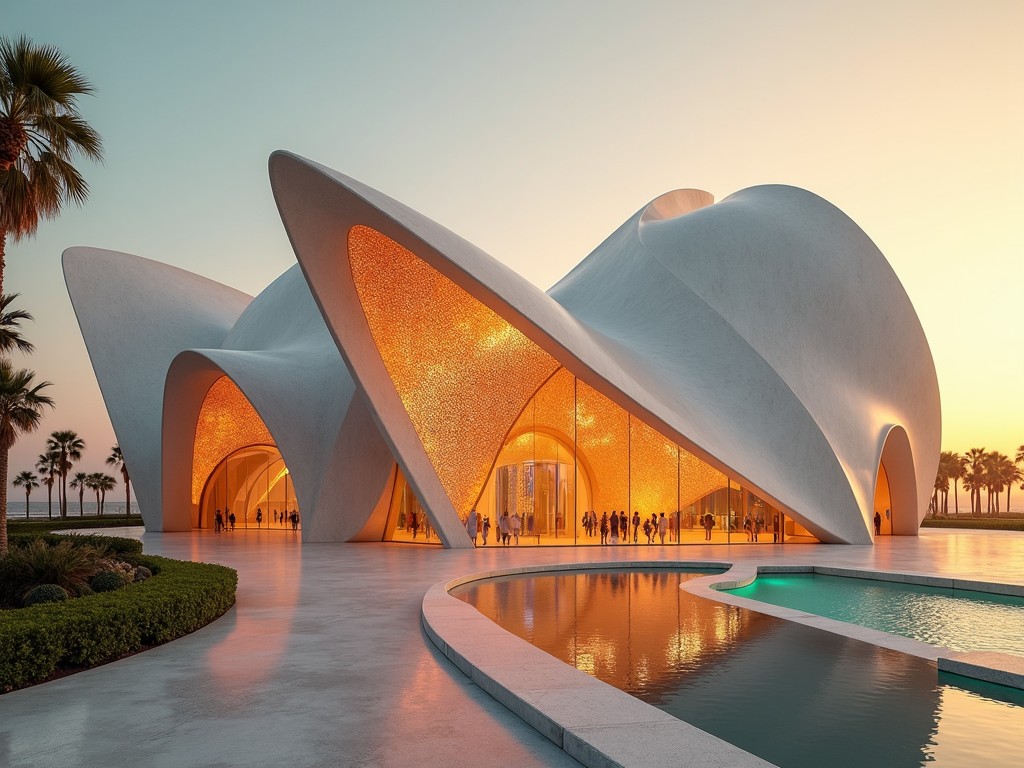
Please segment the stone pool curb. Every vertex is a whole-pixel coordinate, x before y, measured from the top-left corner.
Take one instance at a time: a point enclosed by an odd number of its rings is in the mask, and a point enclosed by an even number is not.
[[[684,582],[680,588],[696,596],[746,609],[830,632],[935,662],[939,670],[1024,690],[1024,658],[1009,654],[993,652],[960,652],[878,630],[801,611],[734,595],[724,591],[749,586],[759,574],[778,573],[808,573],[902,583],[1011,596],[1024,597],[1024,586],[942,577],[919,573],[905,573],[813,565],[744,563],[735,565],[725,573]]]
[[[625,768],[629,766],[675,765],[697,768],[771,768],[772,764],[668,714],[561,661],[501,628],[466,602],[451,596],[448,591],[469,582],[501,576],[558,571],[651,568],[728,568],[730,564],[719,561],[686,561],[670,562],[630,561],[611,564],[599,562],[517,567],[481,572],[432,585],[421,602],[421,622],[429,639],[452,663],[488,694],[580,763],[595,768]]]

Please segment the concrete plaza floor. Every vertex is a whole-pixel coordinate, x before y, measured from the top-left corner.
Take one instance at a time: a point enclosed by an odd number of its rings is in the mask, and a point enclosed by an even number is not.
[[[556,766],[577,764],[479,689],[435,649],[420,628],[420,600],[436,581],[510,566],[564,562],[689,561],[813,564],[954,576],[1024,585],[1024,533],[923,530],[920,537],[882,538],[876,546],[795,545],[567,548],[493,548],[463,551],[395,544],[300,545],[296,536],[280,532],[144,534],[146,553],[226,564],[239,571],[238,602],[224,617],[192,635],[136,656],[56,681],[0,696],[0,766],[142,766],[184,768],[191,766]]]

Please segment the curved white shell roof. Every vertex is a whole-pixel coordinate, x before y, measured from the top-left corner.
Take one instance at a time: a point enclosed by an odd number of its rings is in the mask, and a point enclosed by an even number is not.
[[[874,244],[849,218],[818,196],[792,187],[766,186],[743,190],[716,204],[701,190],[672,191],[641,209],[546,294],[450,231],[363,184],[297,156],[278,151],[270,159],[271,183],[299,263],[255,299],[173,268],[111,251],[72,248],[64,255],[67,282],[119,440],[130,465],[148,526],[168,529],[186,527],[173,513],[199,406],[208,385],[223,372],[234,380],[263,418],[292,470],[304,512],[304,539],[347,540],[361,531],[386,486],[395,457],[449,546],[470,546],[469,539],[404,411],[367,328],[346,257],[349,229],[366,225],[397,242],[501,316],[585,382],[718,468],[765,493],[825,541],[869,543],[878,462],[884,454],[893,498],[915,514],[895,519],[896,533],[916,533],[939,453],[939,395],[931,355],[917,316],[896,276]],[[134,303],[114,323],[103,306],[128,294]],[[124,380],[112,373],[122,367],[133,372]]]

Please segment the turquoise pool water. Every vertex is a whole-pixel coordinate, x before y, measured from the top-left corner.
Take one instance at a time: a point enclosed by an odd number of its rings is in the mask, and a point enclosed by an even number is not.
[[[1024,692],[937,673],[934,663],[831,633],[690,595],[679,585],[708,573],[654,569],[638,571],[604,570],[504,577],[467,584],[452,592],[509,631],[567,663],[783,768],[897,768],[926,765],[1000,768],[1024,763]]]
[[[798,610],[887,632],[959,651],[999,651],[1024,656],[1024,599],[971,591],[946,589],[894,582],[815,574],[760,574],[750,586],[727,591],[738,596]]]

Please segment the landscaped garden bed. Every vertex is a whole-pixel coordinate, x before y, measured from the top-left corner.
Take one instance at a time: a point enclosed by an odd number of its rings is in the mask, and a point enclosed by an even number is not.
[[[112,661],[190,633],[218,618],[234,604],[238,574],[225,566],[180,561],[142,554],[141,541],[114,537],[11,534],[11,551],[0,563],[0,693]]]

